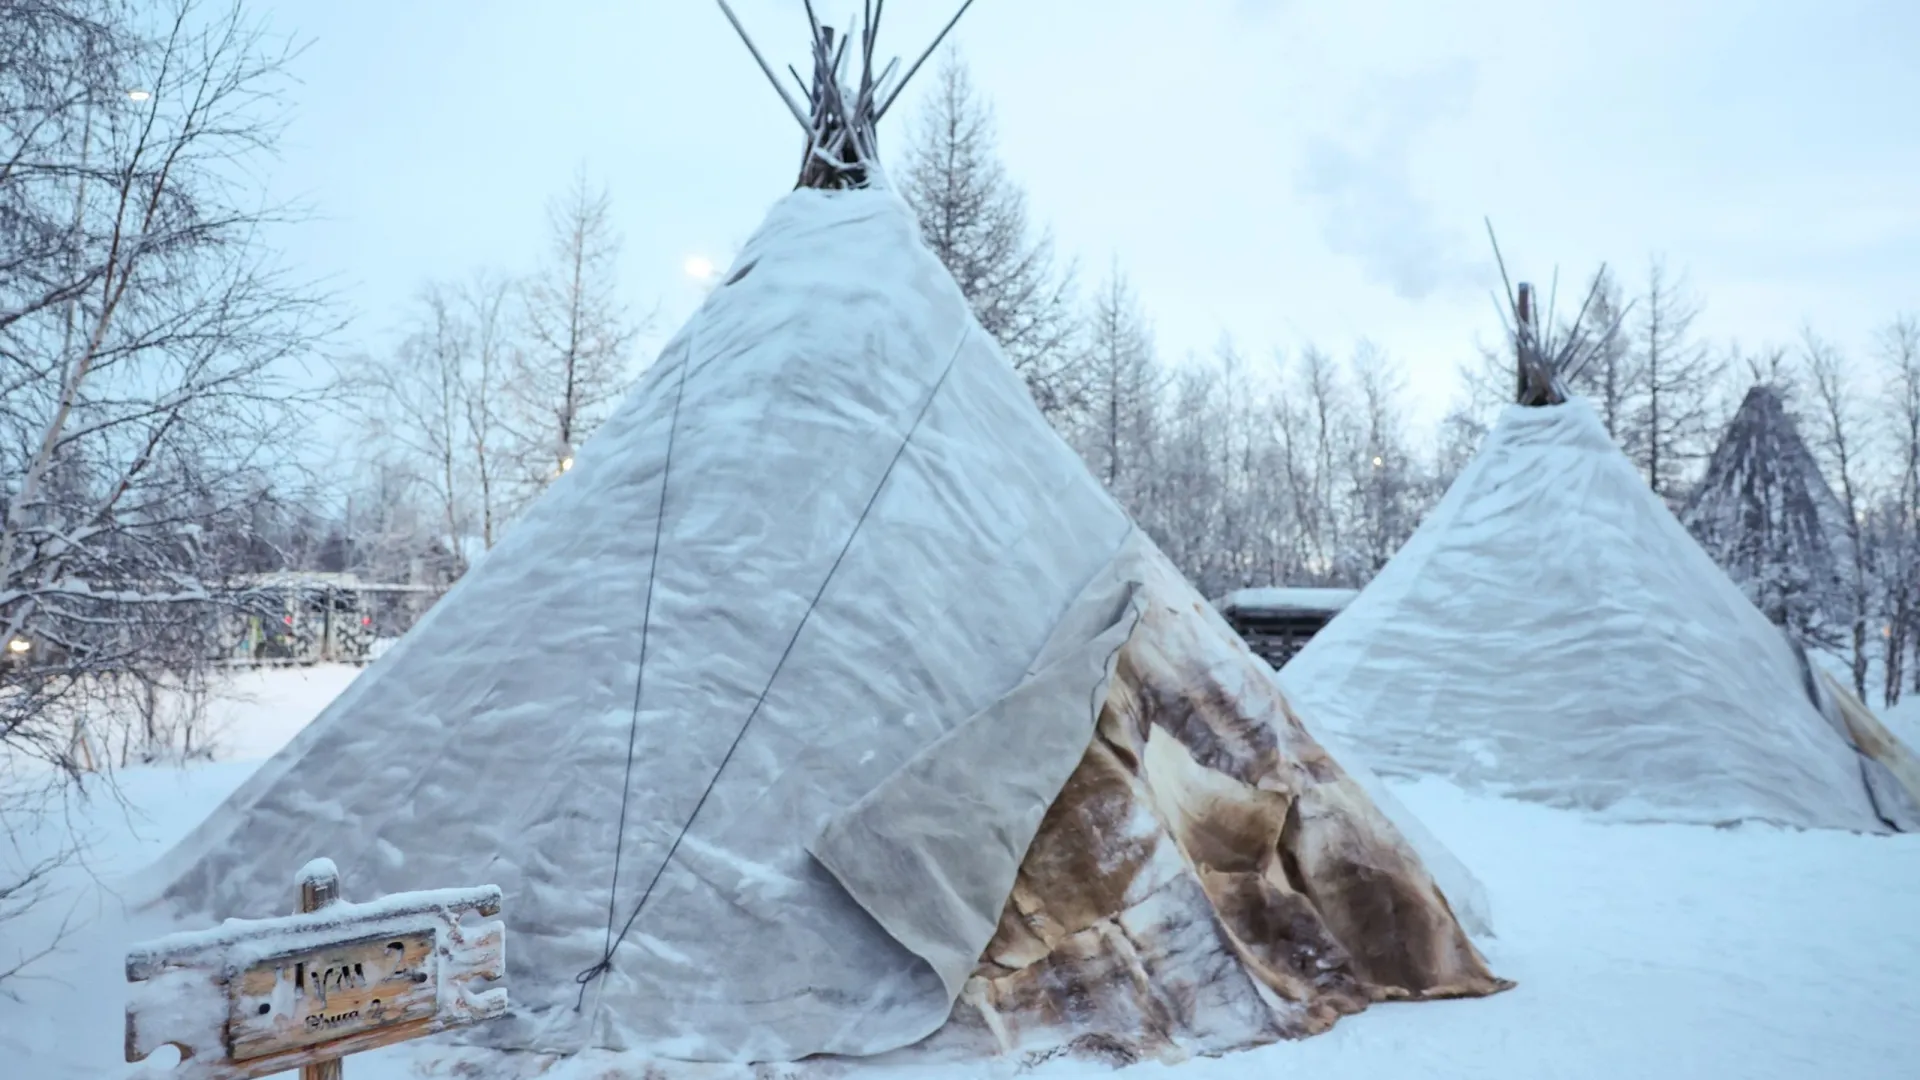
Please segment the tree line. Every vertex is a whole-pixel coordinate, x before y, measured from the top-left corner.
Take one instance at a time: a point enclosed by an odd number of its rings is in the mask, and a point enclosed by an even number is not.
[[[931,248],[953,272],[983,326],[998,338],[1050,420],[1179,567],[1209,597],[1243,586],[1274,584],[1362,586],[1385,564],[1465,467],[1516,388],[1511,340],[1481,346],[1459,369],[1462,392],[1430,440],[1414,434],[1399,368],[1365,341],[1340,360],[1313,346],[1252,359],[1227,339],[1208,356],[1168,361],[1156,348],[1150,319],[1117,263],[1080,299],[1073,266],[1056,267],[1051,242],[1029,226],[1023,194],[994,155],[991,110],[974,91],[963,64],[951,57],[908,139],[901,187]],[[1585,335],[1592,359],[1571,380],[1655,494],[1683,513],[1737,405],[1752,385],[1778,391],[1841,508],[1829,547],[1838,561],[1823,583],[1809,577],[1805,551],[1760,527],[1758,562],[1726,567],[1763,610],[1774,610],[1767,593],[1793,580],[1794,603],[1820,616],[1791,622],[1813,642],[1847,658],[1860,695],[1878,670],[1877,698],[1889,706],[1920,686],[1920,319],[1896,317],[1877,333],[1871,356],[1849,357],[1810,328],[1795,342],[1746,353],[1738,343],[1712,343],[1694,330],[1704,304],[1682,275],[1654,256],[1632,283],[1602,267],[1588,283],[1594,300],[1560,332]]]

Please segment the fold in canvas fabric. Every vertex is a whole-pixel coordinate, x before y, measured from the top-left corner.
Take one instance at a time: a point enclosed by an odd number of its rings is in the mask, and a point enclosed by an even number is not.
[[[1920,832],[1920,758],[1901,742],[1850,689],[1823,669],[1818,669],[1802,654],[1803,671],[1812,679],[1816,705],[1840,735],[1858,751],[1870,797],[1879,816],[1893,828],[1903,832]]]
[[[1342,752],[1352,746],[1383,774],[1439,776],[1525,798],[1636,819],[1710,823],[1752,820],[1883,833],[1855,748],[1824,721],[1802,688],[1789,644],[1700,548],[1619,451],[1589,406],[1577,399],[1556,407],[1508,408],[1480,451],[1420,528],[1357,599],[1288,664],[1280,678],[1295,706]]]
[[[1415,850],[1291,711],[1267,668],[1151,545],[1140,539],[1124,557],[1141,598],[1139,623],[1119,653],[1094,737],[1030,846],[995,932],[954,1010],[953,1020],[921,1050],[940,1056],[1060,1046],[1116,1063],[1224,1052],[1318,1033],[1376,1001],[1488,995],[1512,985],[1490,973]]]
[[[1029,844],[1092,737],[1095,718],[1117,655],[1139,619],[1136,585],[1120,578],[1118,560],[1083,594],[1026,679],[1007,696],[936,741],[829,823],[808,849],[867,913],[938,975],[947,995],[929,1031],[943,1019],[992,934]],[[1090,614],[1107,624],[1089,639],[1083,622]]]
[[[1041,416],[893,195],[801,191],[780,201],[720,286],[564,475],[418,625],[159,865],[156,880],[178,913],[195,919],[282,911],[293,869],[316,855],[336,860],[349,898],[484,881],[505,891],[514,1015],[468,1034],[492,1047],[561,1053],[597,1046],[669,1061],[744,1062],[873,1055],[914,1045],[945,1025],[992,935],[1037,829],[1088,751],[1120,645],[1139,641],[1138,532]],[[643,612],[651,608],[638,701]],[[576,995],[613,941],[608,966]]]

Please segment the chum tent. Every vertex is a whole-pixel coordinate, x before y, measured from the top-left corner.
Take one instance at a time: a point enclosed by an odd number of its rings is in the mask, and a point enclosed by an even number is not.
[[[678,1063],[971,1057],[1075,1049],[1119,1060],[1222,1051],[1317,1032],[1376,1001],[1490,994],[1510,985],[1491,975],[1414,844],[1472,888],[1430,836],[1403,833],[1300,723],[1273,679],[1056,436],[878,171],[871,128],[898,79],[873,92],[870,37],[861,38],[858,87],[816,77],[801,188],[776,203],[723,280],[566,472],[418,625],[158,865],[154,888],[185,921],[279,912],[294,868],[319,855],[338,863],[349,899],[444,885],[495,883],[504,891],[512,1014],[461,1036],[485,1048],[561,1056],[592,1048],[629,1053],[665,1070]],[[836,71],[830,36],[816,34],[816,71]]]
[[[1515,303],[1522,403],[1508,406],[1476,455],[1413,535],[1350,605],[1295,656],[1280,675],[1289,698],[1337,754],[1352,749],[1383,775],[1438,775],[1469,787],[1630,819],[1717,824],[1748,820],[1885,833],[1912,819],[1912,796],[1895,774],[1913,775],[1911,755],[1896,757],[1816,703],[1817,688],[1796,655],[1797,644],[1760,613],[1648,486],[1585,401],[1566,392],[1566,383],[1600,333],[1570,333],[1556,345],[1534,329],[1530,291],[1524,284]]]

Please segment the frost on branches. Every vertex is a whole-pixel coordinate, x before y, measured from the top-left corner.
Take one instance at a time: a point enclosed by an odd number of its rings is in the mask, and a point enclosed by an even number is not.
[[[1845,586],[1851,553],[1843,508],[1829,486],[1774,386],[1763,384],[1751,388],[1710,459],[1708,470],[1683,507],[1681,519],[1698,541],[1766,616],[1805,640],[1835,644],[1850,618]]]
[[[187,0],[136,6],[104,0],[50,0],[0,6],[0,460],[0,838],[30,823],[71,777],[122,760],[182,752],[177,701],[197,701],[205,682],[225,574],[252,539],[248,529],[298,403],[318,389],[286,380],[321,331],[322,302],[276,268],[258,238],[285,215],[239,181],[275,137],[284,52],[241,7],[203,8]],[[0,924],[43,869],[0,866]]]

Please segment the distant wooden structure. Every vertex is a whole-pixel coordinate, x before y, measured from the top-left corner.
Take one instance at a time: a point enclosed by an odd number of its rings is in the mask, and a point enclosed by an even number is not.
[[[1273,587],[1236,590],[1215,601],[1215,606],[1254,653],[1278,670],[1358,595],[1358,589]]]

